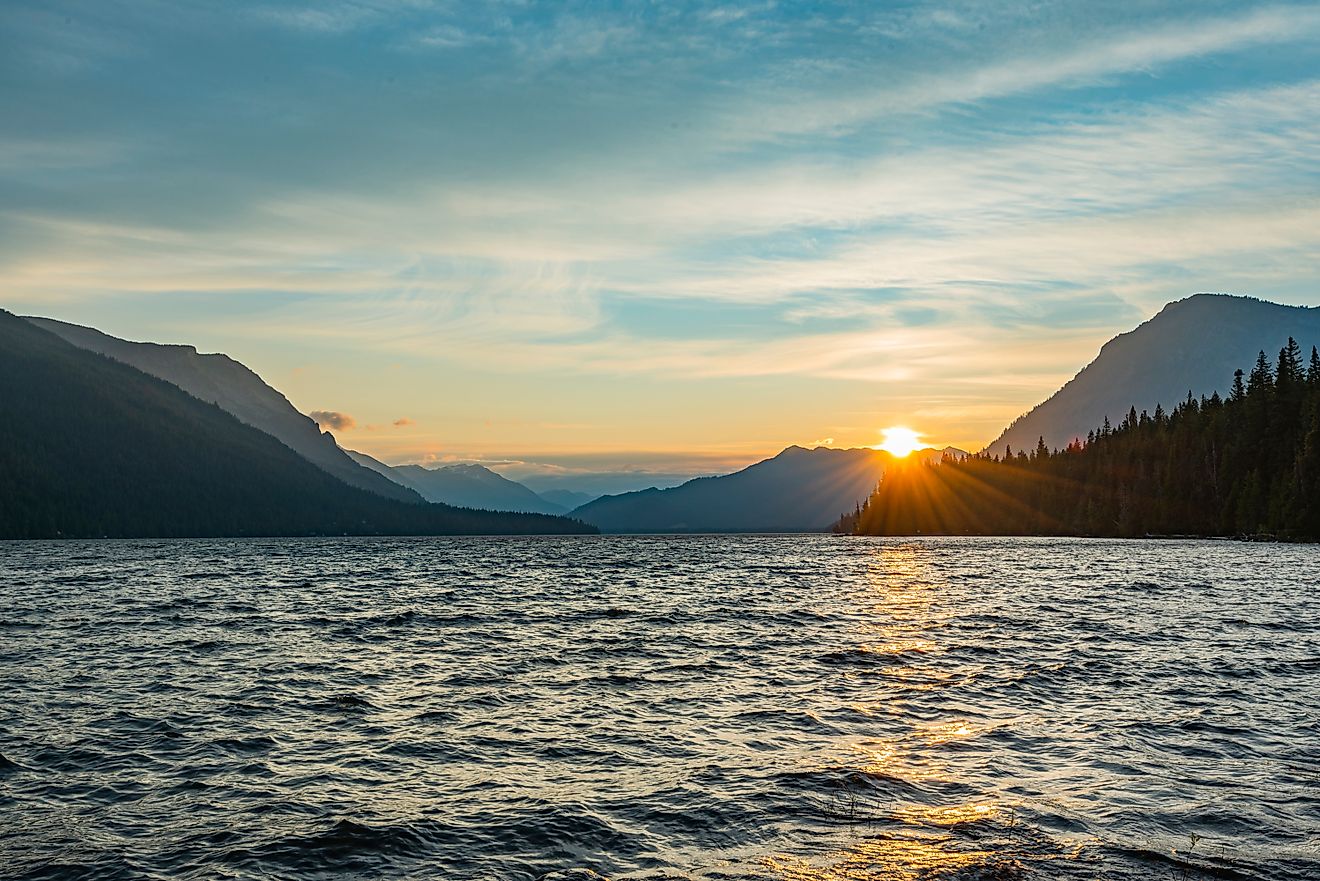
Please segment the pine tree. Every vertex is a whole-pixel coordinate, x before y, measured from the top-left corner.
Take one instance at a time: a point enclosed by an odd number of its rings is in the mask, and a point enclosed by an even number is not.
[[[1300,383],[1304,376],[1301,359],[1302,353],[1299,345],[1294,338],[1290,336],[1286,344],[1280,351],[1278,359],[1275,380],[1276,387],[1282,390],[1287,390]]]
[[[1308,429],[1298,452],[1293,475],[1294,483],[1294,492],[1288,514],[1292,535],[1313,539],[1320,535],[1320,404],[1313,398]]]
[[[1273,387],[1273,372],[1264,351],[1259,352],[1257,361],[1249,376],[1247,387],[1248,396],[1263,394]]]

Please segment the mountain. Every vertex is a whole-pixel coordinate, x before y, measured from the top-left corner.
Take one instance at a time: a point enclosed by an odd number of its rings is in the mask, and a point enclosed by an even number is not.
[[[175,385],[192,396],[214,404],[245,423],[268,433],[314,464],[348,484],[390,498],[417,503],[423,500],[416,492],[391,481],[353,461],[328,432],[322,433],[315,421],[299,412],[281,393],[270,386],[246,366],[222,354],[199,354],[193,346],[132,342],[110,336],[94,329],[45,318],[27,317],[27,321],[62,338],[74,346],[112,358]]]
[[[651,489],[599,498],[574,510],[570,515],[609,532],[789,532],[822,531],[869,496],[892,459],[886,452],[865,448],[856,449],[804,448],[792,445],[776,456],[729,475],[698,478],[668,489]],[[912,455],[938,459],[944,451],[926,450]]]
[[[1051,448],[1062,448],[1075,438],[1084,438],[1108,417],[1116,425],[1133,406],[1153,412],[1158,402],[1166,411],[1185,399],[1190,390],[1195,396],[1228,393],[1235,369],[1251,367],[1261,350],[1273,358],[1292,335],[1308,354],[1312,345],[1320,344],[1320,309],[1280,305],[1246,297],[1212,294],[1200,294],[1166,305],[1158,314],[1131,331],[1106,342],[1094,360],[1050,398],[1014,422],[986,450],[1001,456],[1005,448],[1033,450],[1041,436]]]
[[[478,464],[455,464],[436,468],[428,468],[418,465],[394,466],[393,470],[400,475],[407,484],[429,501],[492,510],[561,514],[566,512],[565,508],[546,501],[528,488]]]
[[[347,451],[354,461],[415,491],[428,501],[476,509],[553,514],[565,514],[569,508],[547,501],[522,484],[510,480],[483,466],[472,464],[460,464],[431,468],[415,465],[389,466],[357,451]]]
[[[499,514],[393,500],[343,483],[266,433],[160,379],[121,362],[72,345],[40,327],[0,310],[0,538],[107,537],[196,537],[200,536],[568,533],[592,530],[568,519],[529,514]]]
[[[570,511],[592,501],[599,496],[590,493],[564,489],[541,490],[537,494],[546,501],[559,506],[566,511]]]

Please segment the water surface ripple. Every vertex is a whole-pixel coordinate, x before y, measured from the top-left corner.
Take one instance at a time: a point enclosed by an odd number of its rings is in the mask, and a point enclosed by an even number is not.
[[[1225,543],[1002,539],[871,540],[812,535],[11,543],[0,546],[0,877],[28,879],[575,878],[818,879],[1320,879],[1320,548]]]

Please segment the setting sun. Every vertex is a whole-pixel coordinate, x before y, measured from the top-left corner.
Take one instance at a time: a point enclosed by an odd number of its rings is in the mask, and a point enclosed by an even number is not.
[[[897,457],[905,457],[923,446],[920,434],[906,427],[897,426],[882,429],[884,441],[877,447]]]

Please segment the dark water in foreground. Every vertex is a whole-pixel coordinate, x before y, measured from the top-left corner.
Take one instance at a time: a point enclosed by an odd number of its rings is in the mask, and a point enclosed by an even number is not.
[[[972,539],[908,541],[796,536],[36,543],[0,544],[0,877],[29,878],[526,878],[584,868],[611,877],[733,879],[1320,879],[1320,548],[1219,543]]]

